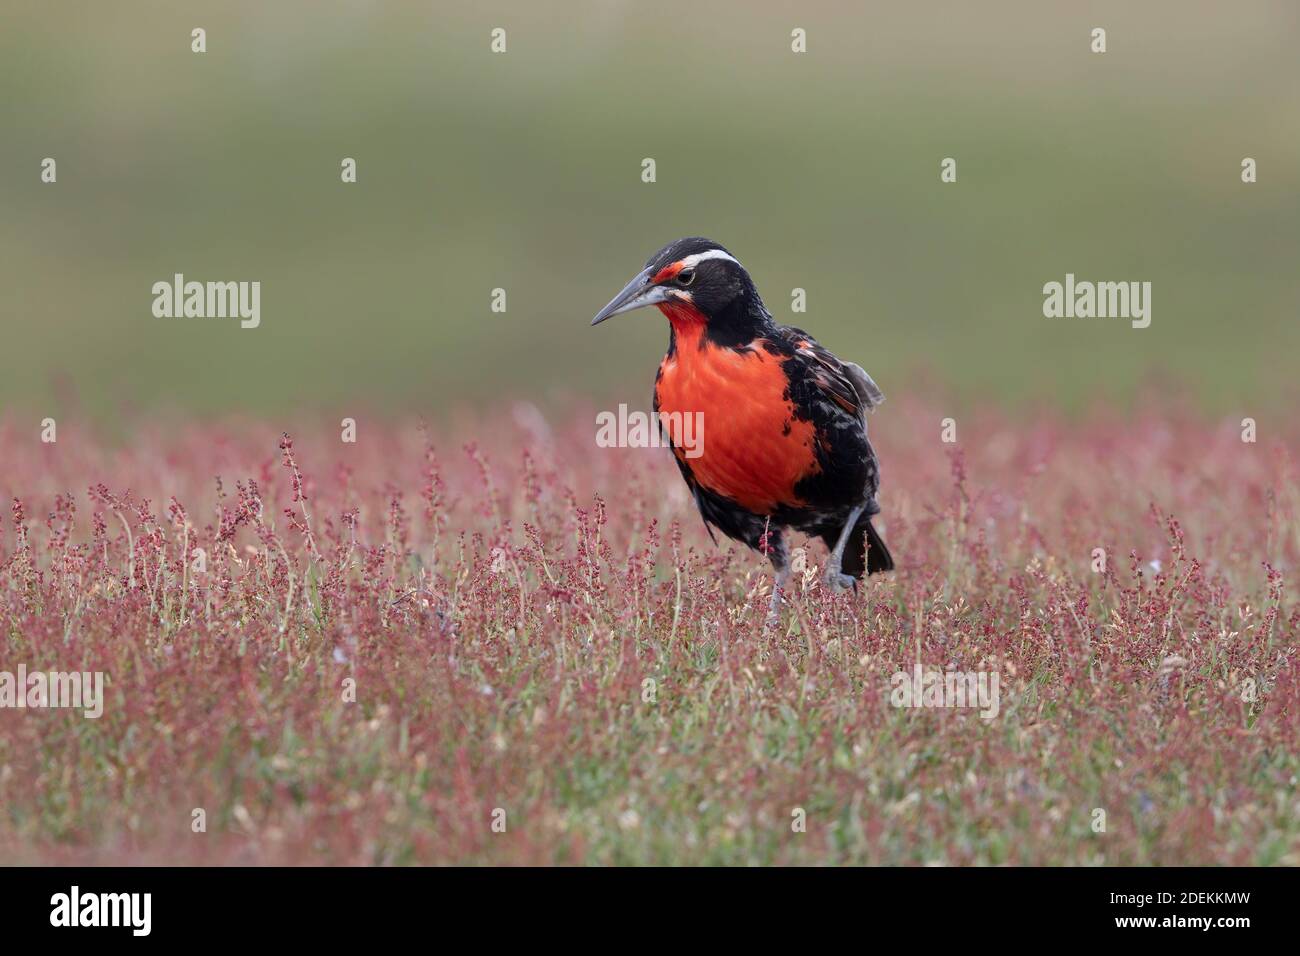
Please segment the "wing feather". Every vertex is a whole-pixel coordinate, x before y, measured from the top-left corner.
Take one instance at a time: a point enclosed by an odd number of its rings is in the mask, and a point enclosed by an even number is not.
[[[808,334],[796,328],[784,328],[781,335],[795,351],[795,358],[803,362],[811,374],[812,379],[826,398],[844,410],[864,420],[866,412],[873,410],[885,401],[885,395],[865,370],[855,363],[843,361],[821,346]]]

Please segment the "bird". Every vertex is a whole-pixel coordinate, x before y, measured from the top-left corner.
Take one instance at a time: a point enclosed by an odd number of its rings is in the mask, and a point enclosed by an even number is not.
[[[854,587],[866,575],[893,570],[895,561],[871,520],[879,512],[880,465],[867,433],[867,416],[885,400],[882,391],[860,365],[840,359],[801,329],[776,323],[746,269],[722,244],[700,237],[686,237],[664,245],[592,320],[593,327],[612,317],[653,305],[669,320],[669,345],[655,377],[653,407],[682,476],[716,545],[713,529],[769,557],[775,575],[767,623],[775,624],[791,574],[789,530],[821,538],[830,550],[822,584],[834,592]],[[693,414],[703,426],[695,447],[689,447],[673,424]]]

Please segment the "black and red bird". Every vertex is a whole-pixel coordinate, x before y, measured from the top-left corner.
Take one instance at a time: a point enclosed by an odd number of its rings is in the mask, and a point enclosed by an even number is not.
[[[893,569],[893,559],[870,519],[878,512],[879,464],[867,435],[866,414],[885,398],[861,366],[839,359],[803,331],[775,323],[745,268],[721,244],[693,236],[668,244],[593,318],[592,325],[633,309],[655,304],[671,325],[668,348],[655,379],[654,408],[657,413],[702,414],[703,432],[698,448],[689,450],[668,430],[675,459],[707,525],[769,556],[777,576],[771,606],[775,615],[790,572],[786,528],[823,538],[831,552],[824,583],[835,589],[849,587],[864,575]]]

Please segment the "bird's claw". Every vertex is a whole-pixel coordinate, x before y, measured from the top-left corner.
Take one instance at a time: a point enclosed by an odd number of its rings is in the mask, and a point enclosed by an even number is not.
[[[838,572],[828,572],[823,579],[824,586],[830,591],[837,592],[852,589],[856,583],[856,579],[851,575]]]

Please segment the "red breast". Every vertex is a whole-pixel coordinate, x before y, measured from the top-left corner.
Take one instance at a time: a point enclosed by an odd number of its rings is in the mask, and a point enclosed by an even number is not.
[[[675,335],[675,350],[662,361],[655,393],[661,413],[703,414],[703,431],[697,438],[701,455],[691,459],[681,447],[674,452],[688,465],[696,480],[705,488],[734,501],[755,514],[770,514],[779,506],[798,507],[804,504],[793,489],[801,479],[820,470],[814,451],[815,431],[811,422],[795,420],[793,405],[786,396],[788,381],[779,357],[766,352],[761,341],[742,351],[711,345],[703,335],[706,322],[701,314],[686,304],[664,303],[658,306],[672,324]]]

